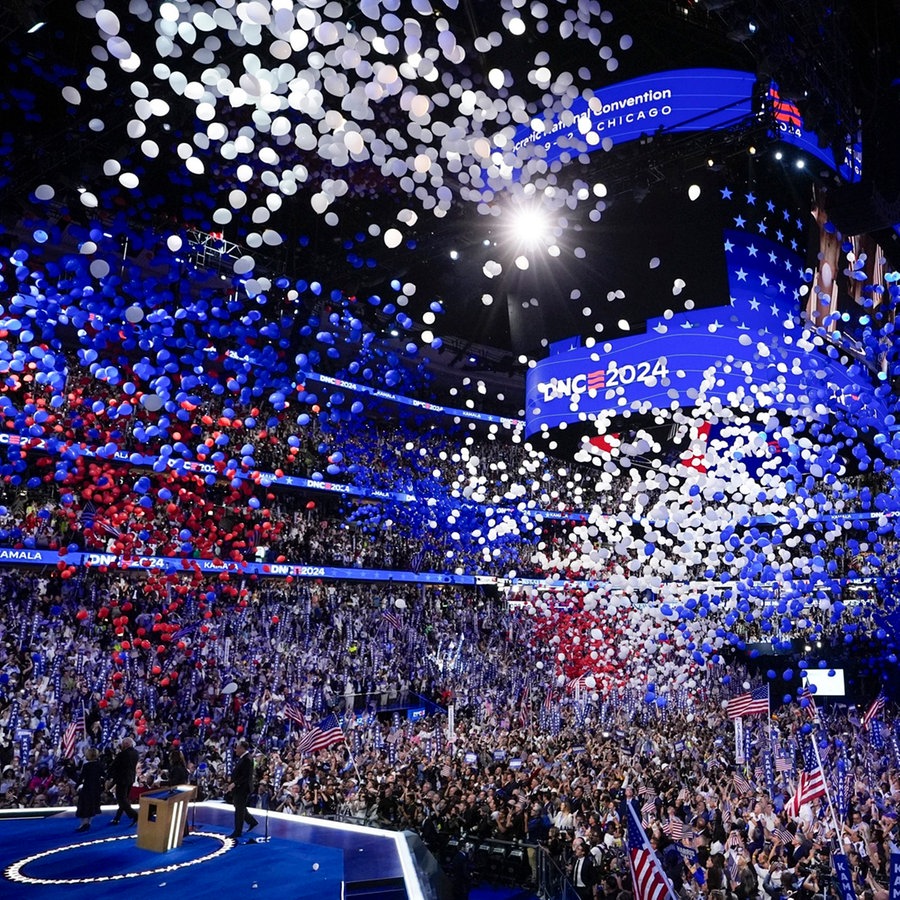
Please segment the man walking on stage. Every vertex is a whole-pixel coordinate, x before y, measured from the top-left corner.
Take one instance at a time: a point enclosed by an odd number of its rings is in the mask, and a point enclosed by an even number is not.
[[[235,840],[241,837],[242,830],[245,823],[249,826],[247,830],[251,831],[258,825],[258,821],[249,813],[247,808],[253,779],[254,766],[252,758],[248,751],[248,744],[242,740],[235,745],[236,759],[232,775],[232,780],[229,786],[235,811],[234,830],[228,837]]]
[[[130,818],[132,824],[137,822],[138,816],[130,804],[130,793],[136,777],[136,773],[139,757],[132,738],[127,737],[122,740],[119,752],[114,758],[109,770],[109,775],[114,785],[116,799],[118,806],[116,813],[110,824],[115,825],[119,824],[123,813]]]

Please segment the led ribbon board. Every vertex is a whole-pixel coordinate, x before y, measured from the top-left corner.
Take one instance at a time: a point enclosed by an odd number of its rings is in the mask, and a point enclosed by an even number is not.
[[[565,153],[572,155],[611,147],[609,140],[614,144],[632,141],[657,132],[680,132],[714,130],[728,128],[753,115],[752,100],[757,78],[751,73],[725,69],[698,68],[667,71],[644,76],[597,90],[588,98],[581,96],[575,99],[570,107],[549,124],[536,120],[516,132],[513,143],[517,156],[533,146],[543,148],[542,156],[548,161],[560,159]]]
[[[599,414],[614,416],[640,407],[693,408],[704,399],[717,398],[725,406],[736,406],[739,398],[752,398],[757,404],[785,410],[803,409],[815,404],[823,391],[830,397],[856,397],[860,388],[843,366],[820,353],[807,353],[801,368],[786,361],[799,355],[796,347],[781,352],[770,334],[764,341],[735,325],[721,325],[714,333],[701,326],[678,331],[677,317],[667,333],[646,333],[555,355],[539,362],[528,373],[526,383],[526,433],[532,434],[544,427],[553,428]]]

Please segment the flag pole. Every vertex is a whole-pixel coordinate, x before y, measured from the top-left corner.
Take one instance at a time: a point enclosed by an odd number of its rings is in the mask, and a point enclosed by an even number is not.
[[[348,753],[352,765],[357,778],[358,786],[361,786],[363,782],[360,775],[352,748],[349,742],[346,741],[346,735],[342,726],[341,728],[342,738]],[[340,727],[340,721],[338,718],[338,723]]]
[[[840,837],[840,830],[831,797],[828,782],[821,758],[816,737],[817,732],[814,727],[813,732],[812,741],[817,763],[822,774],[822,778],[826,797],[833,825],[835,829],[835,838],[839,852],[842,848]]]

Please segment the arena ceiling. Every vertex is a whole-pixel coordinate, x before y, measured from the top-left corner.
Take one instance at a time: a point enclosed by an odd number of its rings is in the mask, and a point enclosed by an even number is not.
[[[765,140],[765,128],[687,139],[664,134],[548,169],[539,164],[500,188],[473,175],[471,144],[533,118],[551,117],[575,95],[652,72],[697,66],[736,68],[777,80],[827,135],[839,131],[858,110],[867,122],[889,108],[892,74],[884,68],[896,43],[896,4],[683,0],[532,2],[280,2],[132,3],[117,15],[100,0],[20,2],[5,7],[0,35],[5,48],[3,222],[10,229],[32,214],[35,188],[51,185],[56,216],[87,224],[100,218],[119,242],[143,228],[221,233],[239,257],[254,257],[253,274],[322,283],[350,295],[400,301],[417,336],[430,332],[444,339],[445,363],[514,373],[553,342],[578,332],[611,336],[642,327],[677,278],[687,278],[699,298],[721,294],[721,274],[705,264],[705,250],[720,224],[706,203],[685,205],[686,187],[780,176],[763,152],[750,159],[747,148]],[[522,217],[537,208],[543,219],[520,230]],[[803,203],[806,183],[786,186]],[[223,152],[243,139],[252,150]],[[222,269],[232,279],[232,258]]]

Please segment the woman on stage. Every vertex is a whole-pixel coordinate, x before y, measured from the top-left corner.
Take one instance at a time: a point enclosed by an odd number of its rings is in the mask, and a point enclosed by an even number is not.
[[[88,747],[85,751],[85,761],[81,769],[77,799],[76,816],[82,821],[75,832],[86,832],[90,827],[92,818],[100,813],[103,778],[102,766],[98,758],[98,751],[92,747]]]

